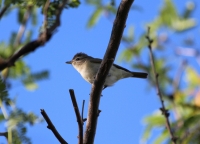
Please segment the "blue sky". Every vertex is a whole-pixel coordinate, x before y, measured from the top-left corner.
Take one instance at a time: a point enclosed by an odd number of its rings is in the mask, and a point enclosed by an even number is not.
[[[38,49],[34,52],[25,57],[26,62],[30,65],[33,72],[44,70],[49,70],[50,74],[49,79],[38,82],[39,88],[35,91],[31,92],[26,90],[19,82],[14,82],[10,94],[12,96],[17,96],[17,106],[23,108],[26,112],[32,111],[40,116],[40,109],[45,109],[45,110],[60,133],[68,143],[72,144],[77,143],[78,127],[68,89],[74,89],[79,107],[81,109],[82,100],[86,100],[85,107],[84,117],[86,117],[88,108],[89,94],[91,89],[91,85],[85,81],[75,69],[70,65],[65,64],[66,61],[71,60],[74,55],[78,52],[84,52],[95,57],[101,58],[103,57],[107,47],[113,23],[102,15],[97,25],[91,29],[87,29],[86,26],[88,19],[94,9],[92,6],[87,6],[83,3],[76,9],[65,10],[61,17],[62,22],[56,33],[52,38],[45,46]],[[140,140],[144,126],[142,120],[145,116],[155,111],[160,107],[160,103],[157,97],[155,90],[148,90],[148,81],[143,79],[125,79],[118,82],[113,86],[103,91],[103,96],[100,103],[100,108],[102,111],[98,120],[97,132],[96,133],[95,144],[110,144],[114,143],[118,144],[127,143],[131,143],[135,144],[140,143]],[[161,0],[156,0],[148,1],[142,0],[140,1],[135,1],[134,4],[142,7],[143,11],[131,11],[127,21],[127,25],[134,25],[136,36],[138,36],[145,30],[144,24],[149,21],[155,18],[163,1]],[[46,143],[56,144],[58,142],[50,130],[46,128],[47,124],[44,122],[28,128],[28,136],[31,137],[33,144]],[[8,40],[11,31],[17,31],[19,27],[16,23],[16,10],[14,12],[1,20],[0,25],[0,40]],[[121,44],[116,58],[115,63],[134,71],[138,71],[139,70],[132,69],[129,64],[119,61],[119,54],[124,50],[124,46]],[[188,0],[175,0],[179,10],[182,10]],[[41,26],[43,17],[40,16],[38,27],[34,31],[34,39],[37,37],[40,24]],[[200,14],[199,9],[196,9],[194,16]],[[6,143],[4,138],[0,136],[0,142]],[[1,125],[0,131],[4,131],[6,127]],[[200,3],[196,0],[197,8]],[[147,142],[151,144],[151,140]]]

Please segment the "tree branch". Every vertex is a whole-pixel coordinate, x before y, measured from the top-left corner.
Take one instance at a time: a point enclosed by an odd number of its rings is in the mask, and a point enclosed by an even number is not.
[[[153,71],[155,78],[156,86],[157,90],[158,94],[157,92],[159,98],[161,102],[161,106],[162,106],[160,109],[165,118],[166,124],[166,126],[170,134],[171,140],[173,144],[176,144],[177,139],[174,135],[172,131],[172,130],[169,120],[169,115],[170,115],[168,111],[165,107],[163,98],[160,87],[158,80],[159,75],[156,71],[155,65],[154,58],[152,50],[152,46],[151,46],[153,42],[153,41],[150,37],[150,29],[148,26],[148,32],[146,38],[147,39],[149,44],[148,47],[150,51],[151,63],[153,70]]]
[[[48,125],[47,128],[51,130],[55,136],[61,144],[68,144],[62,137],[56,129],[55,127],[46,113],[44,109],[41,109],[41,113],[42,115],[46,121]]]
[[[4,14],[9,7],[9,5],[5,5],[0,11],[0,20]]]
[[[39,35],[38,39],[35,40],[30,42],[25,45],[11,56],[8,60],[2,60],[1,58],[0,63],[0,71],[6,68],[7,67],[14,66],[14,64],[20,57],[25,55],[35,50],[41,46],[45,45],[43,44],[50,40],[51,37],[53,33],[58,26],[60,26],[60,19],[61,13],[66,4],[67,0],[63,0],[63,1],[62,5],[61,3],[58,9],[56,14],[56,18],[55,22],[51,27],[47,29],[47,32],[44,32]]]
[[[91,89],[89,106],[86,129],[84,136],[84,144],[93,144],[94,142],[95,135],[96,131],[97,121],[99,113],[99,109],[100,97],[103,87],[106,77],[114,61],[117,52],[119,47],[125,25],[129,10],[133,2],[133,0],[122,0],[118,8],[118,9],[114,23],[110,39],[107,49],[96,77]]]
[[[80,114],[79,109],[77,104],[76,99],[74,92],[74,90],[73,89],[69,89],[69,91],[71,98],[74,109],[76,116],[78,124],[79,130],[79,134],[78,139],[79,137],[79,142],[77,143],[82,144],[83,144],[83,121]]]

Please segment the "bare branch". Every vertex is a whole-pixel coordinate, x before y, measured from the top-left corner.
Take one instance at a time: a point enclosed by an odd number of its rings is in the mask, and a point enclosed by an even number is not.
[[[148,26],[148,32],[146,38],[147,39],[149,44],[148,43],[148,47],[150,51],[151,63],[153,70],[153,71],[155,78],[156,86],[157,90],[157,94],[161,102],[161,106],[162,106],[160,109],[165,118],[166,122],[166,126],[169,132],[171,137],[171,142],[172,140],[173,144],[176,144],[177,140],[177,139],[174,135],[172,131],[172,129],[170,125],[169,119],[169,115],[170,115],[168,111],[165,107],[163,98],[159,84],[158,79],[159,75],[156,71],[155,64],[155,62],[152,50],[152,45],[153,41],[150,37],[150,29]]]
[[[55,136],[61,144],[68,144],[62,137],[56,129],[55,127],[46,113],[44,109],[41,109],[41,113],[43,116],[48,125],[47,128],[51,130]]]
[[[119,6],[114,23],[109,43],[105,54],[98,72],[95,79],[94,83],[93,83],[90,95],[89,109],[88,112],[87,123],[85,132],[84,137],[84,144],[93,144],[94,142],[95,135],[96,131],[97,121],[99,113],[99,109],[100,97],[103,87],[106,77],[114,61],[116,54],[118,50],[119,46],[122,36],[129,10],[133,2],[133,0],[122,0]]]
[[[0,11],[0,20],[4,14],[9,7],[9,5],[5,5]]]
[[[51,37],[53,33],[58,26],[60,26],[60,19],[61,13],[66,4],[67,0],[63,0],[63,1],[62,5],[61,3],[58,9],[57,10],[56,16],[56,20],[54,24],[49,28],[48,28],[46,33],[41,33],[38,38],[38,39],[35,40],[30,42],[25,45],[11,56],[8,60],[2,60],[1,58],[0,63],[0,71],[6,68],[7,67],[14,66],[14,64],[20,57],[25,55],[35,50],[41,46],[45,45],[43,44],[50,40]]]
[[[75,93],[74,95],[74,90],[73,89],[69,89],[69,91],[71,98],[74,109],[76,116],[78,124],[79,130],[79,137],[78,135],[79,140],[79,144],[83,144],[83,123],[79,110],[76,100]]]

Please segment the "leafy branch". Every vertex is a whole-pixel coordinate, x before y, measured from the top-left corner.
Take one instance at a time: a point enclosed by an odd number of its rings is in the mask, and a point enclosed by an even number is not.
[[[40,33],[40,34],[37,39],[30,42],[25,45],[20,49],[12,55],[6,60],[0,59],[0,71],[1,71],[7,67],[15,66],[14,65],[14,64],[20,57],[25,55],[29,53],[34,51],[41,46],[42,46],[48,41],[49,41],[52,35],[57,27],[60,26],[60,17],[63,9],[64,9],[67,2],[67,0],[62,0],[64,1],[60,4],[58,6],[57,10],[55,14],[55,22],[44,32]]]

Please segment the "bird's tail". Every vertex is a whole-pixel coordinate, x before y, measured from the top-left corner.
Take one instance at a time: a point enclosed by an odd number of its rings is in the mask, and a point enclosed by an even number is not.
[[[131,77],[142,78],[147,78],[148,74],[147,73],[139,72],[132,72],[133,76]]]

